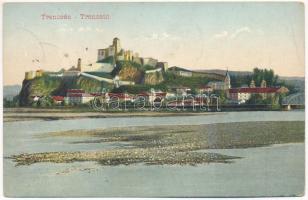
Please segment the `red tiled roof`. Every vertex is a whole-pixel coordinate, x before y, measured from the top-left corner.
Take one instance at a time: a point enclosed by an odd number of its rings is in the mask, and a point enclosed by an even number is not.
[[[255,88],[235,88],[229,89],[229,93],[275,93],[280,89],[277,87],[267,87],[265,88],[257,87]]]
[[[58,101],[63,101],[64,99],[64,97],[62,96],[53,96],[53,98],[52,96],[53,100]]]
[[[90,95],[95,96],[101,96],[103,94],[101,93],[90,93]]]
[[[69,93],[68,92],[67,97],[91,97],[95,96],[95,95],[88,93]]]
[[[66,96],[70,97],[82,97],[82,93],[71,93]]]
[[[110,97],[114,97],[123,98],[125,97],[125,94],[123,93],[108,93],[109,98]]]

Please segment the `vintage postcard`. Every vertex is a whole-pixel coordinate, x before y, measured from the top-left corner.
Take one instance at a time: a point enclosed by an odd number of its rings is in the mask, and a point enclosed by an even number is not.
[[[4,196],[9,197],[282,197],[303,197],[305,193],[305,18],[304,4],[299,2],[133,2],[53,3],[49,2],[15,3],[3,3],[3,178]]]

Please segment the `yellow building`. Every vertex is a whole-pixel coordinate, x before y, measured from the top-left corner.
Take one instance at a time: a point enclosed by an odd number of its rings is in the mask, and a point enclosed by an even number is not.
[[[27,80],[31,80],[35,78],[36,76],[36,72],[34,71],[27,71],[29,72],[25,72],[25,79]]]
[[[35,72],[36,76],[37,77],[42,77],[43,73],[43,70],[39,69],[41,70],[36,70],[36,74]]]
[[[132,61],[133,57],[133,52],[130,50],[126,50],[128,51],[124,51],[124,60],[128,61]]]

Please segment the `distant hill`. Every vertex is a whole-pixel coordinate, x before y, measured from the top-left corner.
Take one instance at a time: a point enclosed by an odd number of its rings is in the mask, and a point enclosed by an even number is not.
[[[302,92],[306,91],[305,90],[305,77],[288,77],[282,76],[278,78],[283,81],[287,84],[290,85],[294,85],[297,91]]]
[[[282,80],[295,81],[305,81],[305,77],[301,77],[293,76],[295,77],[291,76],[290,77],[288,76],[280,76],[278,77]]]
[[[14,96],[18,95],[22,87],[21,85],[5,85],[3,88],[3,98],[12,99],[13,99]]]
[[[218,74],[225,75],[227,70],[214,69],[211,69],[207,70],[193,70],[197,72],[210,73],[214,73]],[[248,71],[228,71],[231,76],[243,76],[252,75],[252,72]]]
[[[169,67],[168,70],[171,71],[169,70],[174,71],[181,71],[192,72],[193,70],[188,69],[184,67],[172,66],[173,67]]]
[[[305,77],[293,77],[283,76],[279,76],[279,80],[284,82],[288,85],[292,85],[294,86],[296,91],[300,92],[304,92],[305,90]],[[224,75],[226,74],[226,70],[214,69],[211,69],[207,70],[189,70],[191,71],[203,73],[213,73],[217,74]],[[232,76],[248,76],[253,74],[253,72],[247,71],[229,71],[229,74]]]

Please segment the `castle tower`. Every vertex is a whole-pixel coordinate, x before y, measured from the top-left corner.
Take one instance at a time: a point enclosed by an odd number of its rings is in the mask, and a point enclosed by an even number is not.
[[[114,46],[115,50],[115,54],[118,54],[120,51],[121,50],[120,39],[116,38],[114,38],[113,41],[113,45],[111,46]]]
[[[250,88],[255,88],[256,86],[255,85],[255,81],[252,79],[250,83]]]
[[[265,80],[263,79],[260,86],[262,88],[266,88],[267,86],[267,84]]]
[[[114,38],[113,40],[113,44],[112,45],[114,48],[115,49],[114,54],[114,64],[116,60],[117,62],[117,55],[120,51],[121,50],[120,41],[118,38]]]
[[[77,66],[77,70],[80,71],[81,71],[81,58],[78,58]]]
[[[108,58],[108,49],[98,49],[98,53],[97,60],[98,61],[105,59],[107,56]]]

